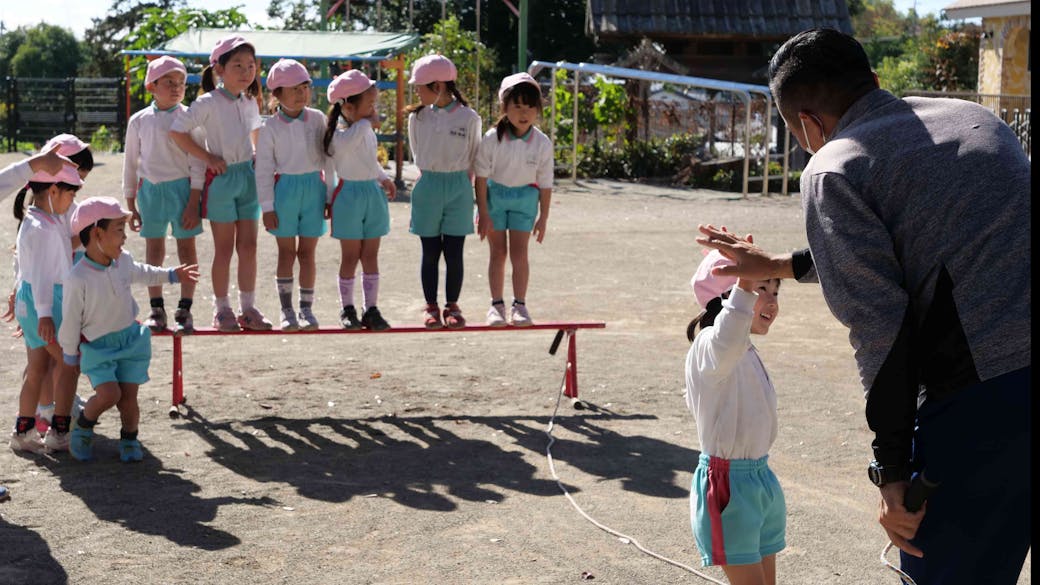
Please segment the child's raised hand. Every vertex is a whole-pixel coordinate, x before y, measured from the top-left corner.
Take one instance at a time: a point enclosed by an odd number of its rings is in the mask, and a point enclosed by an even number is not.
[[[179,282],[198,282],[199,278],[198,265],[196,264],[186,265],[188,264],[183,264],[176,267],[174,271],[178,277]]]
[[[54,340],[55,329],[53,319],[50,317],[40,317],[38,324],[38,330],[37,332],[40,338],[50,345]]]
[[[267,231],[273,231],[277,229],[279,224],[277,214],[274,210],[269,212],[263,212],[262,219],[264,227]]]
[[[381,180],[381,184],[385,191],[386,191],[388,200],[394,200],[396,196],[396,187],[393,181],[389,178],[382,181]]]
[[[55,144],[48,152],[41,153],[29,158],[29,166],[35,172],[42,171],[52,175],[56,175],[68,161],[60,156],[58,152],[61,144]]]
[[[210,153],[207,158],[206,164],[216,175],[220,175],[227,171],[227,165],[223,158],[214,154]]]
[[[533,230],[533,234],[536,238],[536,242],[541,243],[545,236],[545,232],[547,220],[544,216],[540,216],[535,223]]]

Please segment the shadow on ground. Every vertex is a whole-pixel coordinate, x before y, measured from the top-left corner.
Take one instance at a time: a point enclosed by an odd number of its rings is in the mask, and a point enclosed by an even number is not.
[[[261,482],[278,482],[293,486],[301,496],[322,501],[343,502],[355,497],[378,495],[415,509],[449,511],[458,508],[453,498],[469,501],[502,501],[510,491],[539,496],[562,495],[554,480],[535,477],[543,473],[512,446],[544,454],[547,441],[545,429],[550,417],[474,416],[406,417],[389,416],[361,419],[316,418],[299,420],[274,417],[214,423],[189,407],[181,427],[198,435],[211,446],[205,455],[237,474]],[[602,413],[556,418],[557,426],[582,436],[582,440],[558,439],[553,448],[554,459],[606,480],[620,480],[624,490],[657,497],[682,498],[689,492],[675,483],[677,470],[691,470],[698,457],[697,451],[647,437],[622,435],[602,427],[601,422],[655,418],[647,415],[619,415]],[[514,440],[508,443],[490,440],[498,432]],[[485,433],[489,440],[471,437]],[[570,492],[580,491],[568,484]]]
[[[39,534],[28,528],[12,524],[0,517],[0,583],[44,583],[62,585],[68,583],[68,576],[65,570],[52,555],[49,545]]]

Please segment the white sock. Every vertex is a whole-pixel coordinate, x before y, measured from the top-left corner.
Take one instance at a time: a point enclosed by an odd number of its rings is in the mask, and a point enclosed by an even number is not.
[[[255,291],[250,291],[248,292],[239,290],[239,295],[240,307],[243,312],[254,307],[255,305]]]
[[[349,278],[338,277],[338,284],[340,299],[340,303],[342,307],[354,305],[354,286],[356,278],[352,276]]]
[[[215,305],[218,310],[231,308],[229,296],[224,296],[222,297],[214,297],[214,301]]]
[[[366,310],[370,307],[376,306],[377,302],[379,286],[379,273],[362,273],[363,304]]]

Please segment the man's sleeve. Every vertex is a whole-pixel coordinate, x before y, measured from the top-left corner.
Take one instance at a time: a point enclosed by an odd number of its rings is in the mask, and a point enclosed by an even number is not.
[[[806,248],[792,252],[792,269],[795,280],[801,283],[819,283],[818,277],[810,249]]]
[[[903,288],[904,276],[890,233],[866,200],[842,175],[831,173],[820,173],[810,177],[804,201],[808,241],[826,302],[834,316],[848,328],[866,398],[866,414],[868,425],[875,434],[873,445],[876,459],[884,466],[909,466],[917,402],[917,385],[910,358],[912,319],[908,294]]]

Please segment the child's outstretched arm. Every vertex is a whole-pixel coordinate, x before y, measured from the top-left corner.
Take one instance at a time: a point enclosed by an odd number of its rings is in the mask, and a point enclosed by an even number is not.
[[[185,279],[192,282],[197,282],[199,275],[197,265],[181,265],[170,268],[165,268],[134,261],[130,267],[131,282],[138,285],[155,286],[178,283]]]

